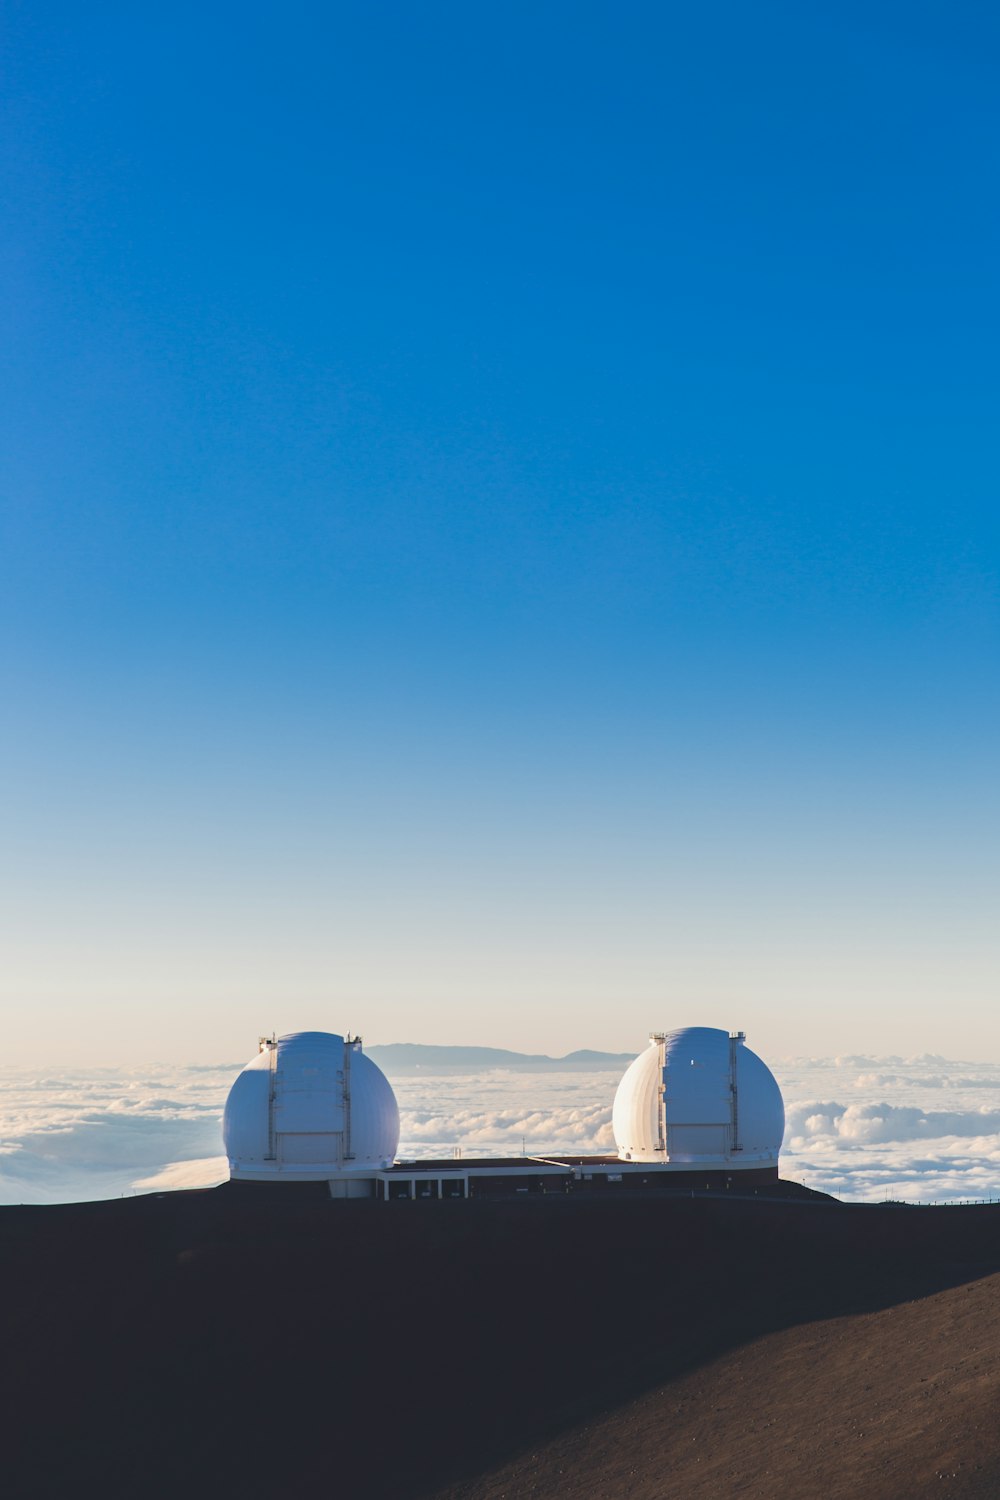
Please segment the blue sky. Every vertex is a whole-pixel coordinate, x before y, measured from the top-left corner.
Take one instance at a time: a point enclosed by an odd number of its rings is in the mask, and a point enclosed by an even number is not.
[[[117,1058],[239,1057],[261,1028],[351,1024],[373,1040],[453,1040],[552,1050],[639,1045],[650,1026],[742,1024],[765,1050],[911,1049],[996,1058],[997,669],[998,20],[987,6],[358,5],[8,6],[5,24],[3,487],[0,569],[4,1006],[27,1055],[71,1061],[112,1050]]]

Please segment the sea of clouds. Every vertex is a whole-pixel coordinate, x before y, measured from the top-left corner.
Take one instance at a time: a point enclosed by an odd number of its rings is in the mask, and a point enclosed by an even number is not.
[[[1000,1064],[972,1064],[925,1056],[919,1058],[848,1056],[832,1059],[795,1059],[772,1064],[785,1096],[787,1118],[781,1174],[849,1200],[951,1201],[1000,1197]],[[219,1132],[224,1097],[241,1064],[210,1066],[39,1073],[0,1069],[0,1203],[43,1203],[105,1198],[138,1192],[212,1185],[227,1176]],[[393,1076],[402,1116],[401,1157],[502,1154],[612,1151],[611,1106],[619,1072],[520,1072],[506,1069],[465,1074]]]

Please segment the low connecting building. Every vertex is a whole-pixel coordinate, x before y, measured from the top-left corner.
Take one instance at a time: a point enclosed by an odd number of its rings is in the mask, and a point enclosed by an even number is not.
[[[629,1066],[618,1088],[612,1110],[616,1155],[397,1160],[400,1114],[392,1087],[357,1039],[315,1031],[260,1039],[258,1052],[235,1080],[224,1109],[223,1134],[232,1180],[252,1182],[326,1181],[334,1198],[433,1199],[631,1189],[672,1191],[745,1190],[776,1181],[784,1124],[783,1102],[776,1080],[761,1059],[746,1046],[744,1034],[698,1027],[651,1035],[649,1046]]]

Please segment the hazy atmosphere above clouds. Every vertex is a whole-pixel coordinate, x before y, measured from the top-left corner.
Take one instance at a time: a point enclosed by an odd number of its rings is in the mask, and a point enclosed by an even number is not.
[[[8,1165],[42,1192],[77,1160],[120,1190],[192,1152],[211,1157],[224,1076],[209,1065],[248,1054],[259,1031],[354,1028],[373,1040],[636,1051],[653,1026],[742,1026],[762,1056],[932,1053],[998,1063],[998,583],[996,67],[1000,14],[972,5],[547,3],[136,5],[51,3],[6,8],[1,250],[8,288],[0,398],[0,1009],[8,1058],[42,1082],[17,1086]],[[803,1085],[802,1172],[907,1171],[917,1159],[973,1162],[981,1094],[915,1082],[864,1086],[815,1071]],[[597,1139],[609,1100],[573,1080],[525,1135]],[[489,1145],[526,1100],[463,1116],[456,1082],[446,1109]],[[413,1109],[413,1148],[439,1126]]]

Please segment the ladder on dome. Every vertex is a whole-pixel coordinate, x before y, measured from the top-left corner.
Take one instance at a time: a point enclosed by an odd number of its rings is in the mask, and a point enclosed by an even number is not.
[[[355,1045],[356,1039],[352,1039],[349,1032],[344,1043],[343,1080],[343,1109],[344,1113],[343,1136],[343,1160],[348,1161],[354,1159],[351,1134],[351,1055]]]
[[[659,1082],[657,1092],[657,1148],[663,1155],[665,1161],[669,1159],[667,1147],[668,1141],[666,1115],[666,1092],[665,1033],[661,1032],[650,1033],[650,1041],[658,1044]]]
[[[738,1050],[745,1040],[745,1032],[740,1031],[729,1034],[730,1106],[731,1152],[735,1154],[742,1150],[739,1131],[738,1086]]]
[[[276,1103],[276,1086],[277,1048],[276,1038],[273,1034],[271,1038],[260,1038],[260,1048],[267,1047],[269,1055],[268,1066],[269,1070],[268,1087],[267,1142],[267,1153],[266,1160],[275,1161],[277,1156],[275,1111]]]

